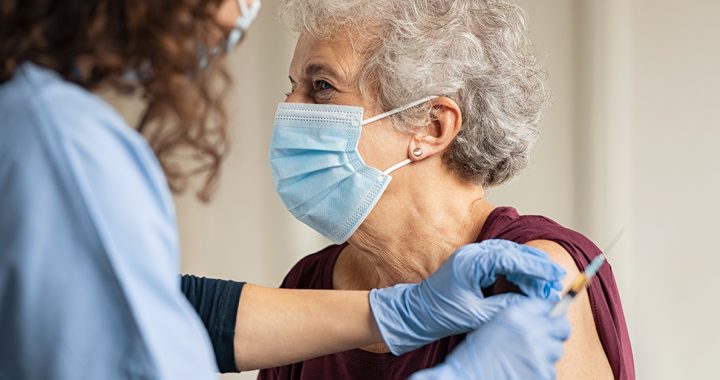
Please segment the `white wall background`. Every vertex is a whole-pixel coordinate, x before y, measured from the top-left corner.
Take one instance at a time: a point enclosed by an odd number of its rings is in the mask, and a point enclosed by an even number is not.
[[[632,169],[634,173],[633,210],[635,277],[632,293],[632,324],[639,367],[645,379],[717,379],[717,361],[720,356],[720,303],[717,298],[718,285],[716,269],[720,264],[720,252],[714,243],[720,222],[717,218],[720,213],[720,156],[717,143],[720,139],[720,75],[720,43],[717,39],[720,34],[720,2],[709,0],[675,2],[666,0],[641,0],[633,2],[632,69],[633,104]]]
[[[610,255],[620,285],[634,346],[638,379],[718,378],[713,360],[720,356],[720,305],[716,298],[715,268],[720,267],[720,252],[713,244],[720,213],[720,175],[717,144],[720,139],[720,42],[720,2],[713,0],[524,0],[537,50],[544,58],[555,100],[553,108],[547,114],[531,166],[521,178],[489,195],[497,205],[513,205],[525,213],[541,213],[582,231],[603,247],[620,228],[626,230],[622,241]],[[294,43],[273,18],[277,2],[268,2],[243,47],[230,59],[237,87],[228,100],[233,126],[233,151],[225,170],[222,186],[213,204],[204,207],[188,195],[177,199],[183,248],[183,269],[187,272],[276,286],[295,260],[324,246],[324,240],[292,218],[285,210],[273,191],[266,155],[275,107],[288,89],[287,68]],[[223,378],[252,379],[252,373]]]

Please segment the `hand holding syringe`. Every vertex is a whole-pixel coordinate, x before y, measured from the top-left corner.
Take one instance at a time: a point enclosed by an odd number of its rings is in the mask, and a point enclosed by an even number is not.
[[[569,306],[578,294],[580,293],[589,286],[592,280],[597,274],[602,266],[606,261],[606,254],[612,249],[622,236],[623,232],[622,230],[616,237],[607,249],[590,262],[587,268],[574,279],[567,293],[555,305],[548,314],[553,317],[559,316],[567,312]]]

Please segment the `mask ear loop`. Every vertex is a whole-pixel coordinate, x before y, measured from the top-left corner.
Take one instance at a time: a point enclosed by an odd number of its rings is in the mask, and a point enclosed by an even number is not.
[[[362,126],[367,125],[388,117],[399,113],[427,102],[434,99],[438,98],[438,96],[430,96],[417,101],[401,107],[375,116],[367,119],[362,122]]]
[[[248,8],[246,0],[237,0],[241,13],[232,30],[228,38],[226,46],[226,51],[231,51],[240,41],[243,35],[248,29],[251,23],[256,19],[261,7],[261,0],[254,0],[250,8]]]
[[[246,0],[238,0],[241,12],[241,16],[236,25],[236,27],[239,27],[245,30],[249,28],[251,23],[256,19],[259,12],[261,8],[261,0],[254,0],[249,9]]]
[[[407,159],[391,167],[382,173],[385,175],[389,175],[394,172],[407,165],[413,162],[411,159]]]
[[[391,111],[380,114],[370,118],[362,122],[362,126],[367,125],[388,117],[399,113],[422,104],[434,99],[438,98],[438,96],[430,96],[419,100]],[[413,162],[411,159],[407,159],[395,165],[394,165],[383,172],[384,175],[389,175],[403,167],[408,165]]]
[[[241,12],[241,16],[246,16],[248,13],[247,1],[245,0],[237,0]]]

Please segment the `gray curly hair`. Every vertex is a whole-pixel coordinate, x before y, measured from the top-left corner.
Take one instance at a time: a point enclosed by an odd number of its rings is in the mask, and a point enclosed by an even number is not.
[[[527,166],[530,148],[539,134],[537,126],[549,99],[545,84],[546,77],[533,52],[528,36],[523,9],[508,1],[502,0],[286,0],[279,15],[292,30],[322,38],[327,38],[341,31],[370,40],[358,78],[361,91],[376,94],[375,100],[381,109],[390,110],[427,96],[440,95],[450,97],[458,103],[463,115],[462,129],[443,157],[443,162],[463,180],[489,187],[499,185],[511,179]],[[400,114],[394,121],[398,127],[405,130],[427,125],[428,118],[432,118],[431,105]]]

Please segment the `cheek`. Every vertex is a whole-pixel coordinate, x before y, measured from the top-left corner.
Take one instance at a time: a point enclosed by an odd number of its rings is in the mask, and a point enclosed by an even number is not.
[[[388,124],[381,122],[377,122],[363,127],[359,145],[359,152],[366,164],[380,170],[385,170],[390,167],[407,158],[407,148],[410,138],[406,135],[397,131]]]

